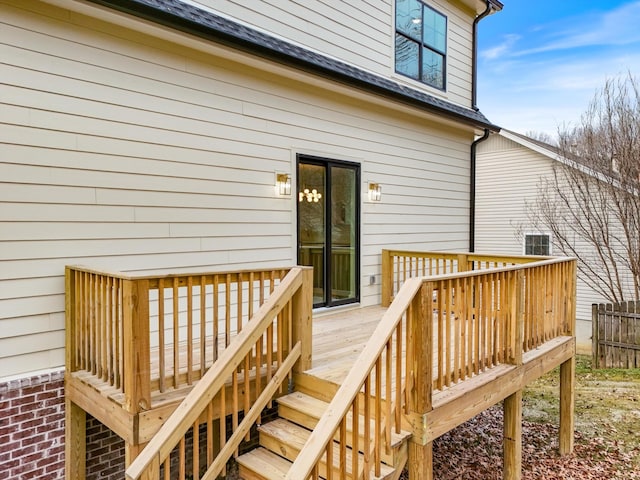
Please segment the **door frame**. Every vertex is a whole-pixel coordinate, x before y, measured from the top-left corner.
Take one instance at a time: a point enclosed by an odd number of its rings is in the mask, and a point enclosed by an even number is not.
[[[299,202],[297,197],[302,188],[300,170],[300,164],[311,164],[326,167],[325,180],[325,194],[326,206],[324,210],[325,232],[325,248],[327,252],[324,256],[323,273],[324,283],[323,287],[324,295],[324,302],[312,306],[316,308],[327,307],[327,308],[356,303],[360,303],[361,287],[361,281],[360,277],[361,265],[361,163],[357,162],[340,160],[311,154],[297,153],[296,158],[296,232],[296,262],[300,257],[300,215]],[[331,167],[338,167],[354,169],[355,175],[355,183],[354,187],[355,199],[354,211],[355,215],[354,235],[355,243],[355,267],[354,296],[347,299],[332,300],[331,289],[332,285],[331,270],[331,252],[332,246],[331,227],[331,178],[330,171]]]

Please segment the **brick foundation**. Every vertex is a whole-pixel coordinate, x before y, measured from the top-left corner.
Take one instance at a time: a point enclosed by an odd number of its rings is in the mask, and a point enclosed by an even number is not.
[[[54,372],[0,383],[0,480],[9,479],[64,479],[64,392],[63,372]]]
[[[65,406],[64,401],[64,373],[60,371],[0,383],[0,480],[16,479],[65,480],[64,467]],[[116,435],[95,419],[87,414],[87,480],[121,480],[124,475],[124,442]]]
[[[0,480],[16,479],[61,480],[65,479],[64,465],[65,437],[64,372],[60,371],[0,383]],[[120,480],[124,477],[125,465],[125,446],[123,440],[97,420],[87,414],[86,431],[86,480]],[[239,446],[241,453],[257,445],[258,435],[254,428],[251,436],[252,440]],[[263,422],[276,416],[276,407],[263,413]],[[206,441],[203,436],[200,443],[202,461],[206,458]],[[172,454],[172,468],[177,469],[177,451]],[[227,434],[232,434],[231,418],[227,417]],[[192,438],[187,438],[187,448],[192,448]],[[202,436],[206,427],[202,426],[201,431]]]
[[[123,440],[97,420],[87,414],[86,433],[87,437],[86,444],[86,480],[120,480],[124,478],[125,466],[125,445]]]

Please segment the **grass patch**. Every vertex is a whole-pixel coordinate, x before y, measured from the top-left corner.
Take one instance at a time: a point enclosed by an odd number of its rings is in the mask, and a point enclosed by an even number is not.
[[[576,430],[585,441],[601,439],[623,452],[632,454],[633,469],[640,469],[640,369],[591,369],[591,357],[579,354],[576,359],[575,416]],[[523,413],[526,420],[539,423],[552,423],[559,422],[559,369],[555,369],[528,386],[523,395]]]

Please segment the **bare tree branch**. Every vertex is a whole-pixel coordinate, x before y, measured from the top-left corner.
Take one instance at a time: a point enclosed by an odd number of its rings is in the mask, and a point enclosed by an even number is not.
[[[640,298],[640,83],[634,76],[608,80],[591,102],[577,127],[559,132],[558,143],[559,160],[554,166],[553,176],[541,180],[537,200],[527,206],[530,221],[537,227],[549,230],[553,235],[555,248],[564,254],[578,257],[578,275],[596,291],[612,302],[618,302]]]

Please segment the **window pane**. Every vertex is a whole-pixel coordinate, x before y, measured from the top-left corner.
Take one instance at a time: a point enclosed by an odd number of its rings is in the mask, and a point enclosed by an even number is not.
[[[396,59],[395,63],[397,72],[408,76],[415,79],[419,79],[419,45],[416,43],[400,35],[396,34],[396,42],[395,51]]]
[[[444,53],[446,50],[446,17],[429,8],[424,8],[424,21],[423,42],[430,47]]]
[[[422,4],[417,0],[396,0],[396,29],[417,40],[421,39],[422,27]]]
[[[444,89],[444,60],[443,56],[423,47],[423,60],[422,81],[437,88]]]
[[[331,170],[331,196],[332,200],[331,209],[331,235],[332,241],[331,260],[331,297],[332,301],[356,297],[356,234],[357,230],[356,199],[356,170],[352,168],[345,168],[334,166]]]
[[[313,295],[313,305],[324,303],[324,271],[326,246],[325,229],[325,217],[326,189],[325,185],[326,167],[319,165],[300,163],[298,172],[300,189],[298,201],[299,219],[299,247],[298,264],[312,266],[314,270]]]
[[[550,240],[549,235],[526,235],[525,240],[525,255],[543,255],[548,256],[550,253]]]

